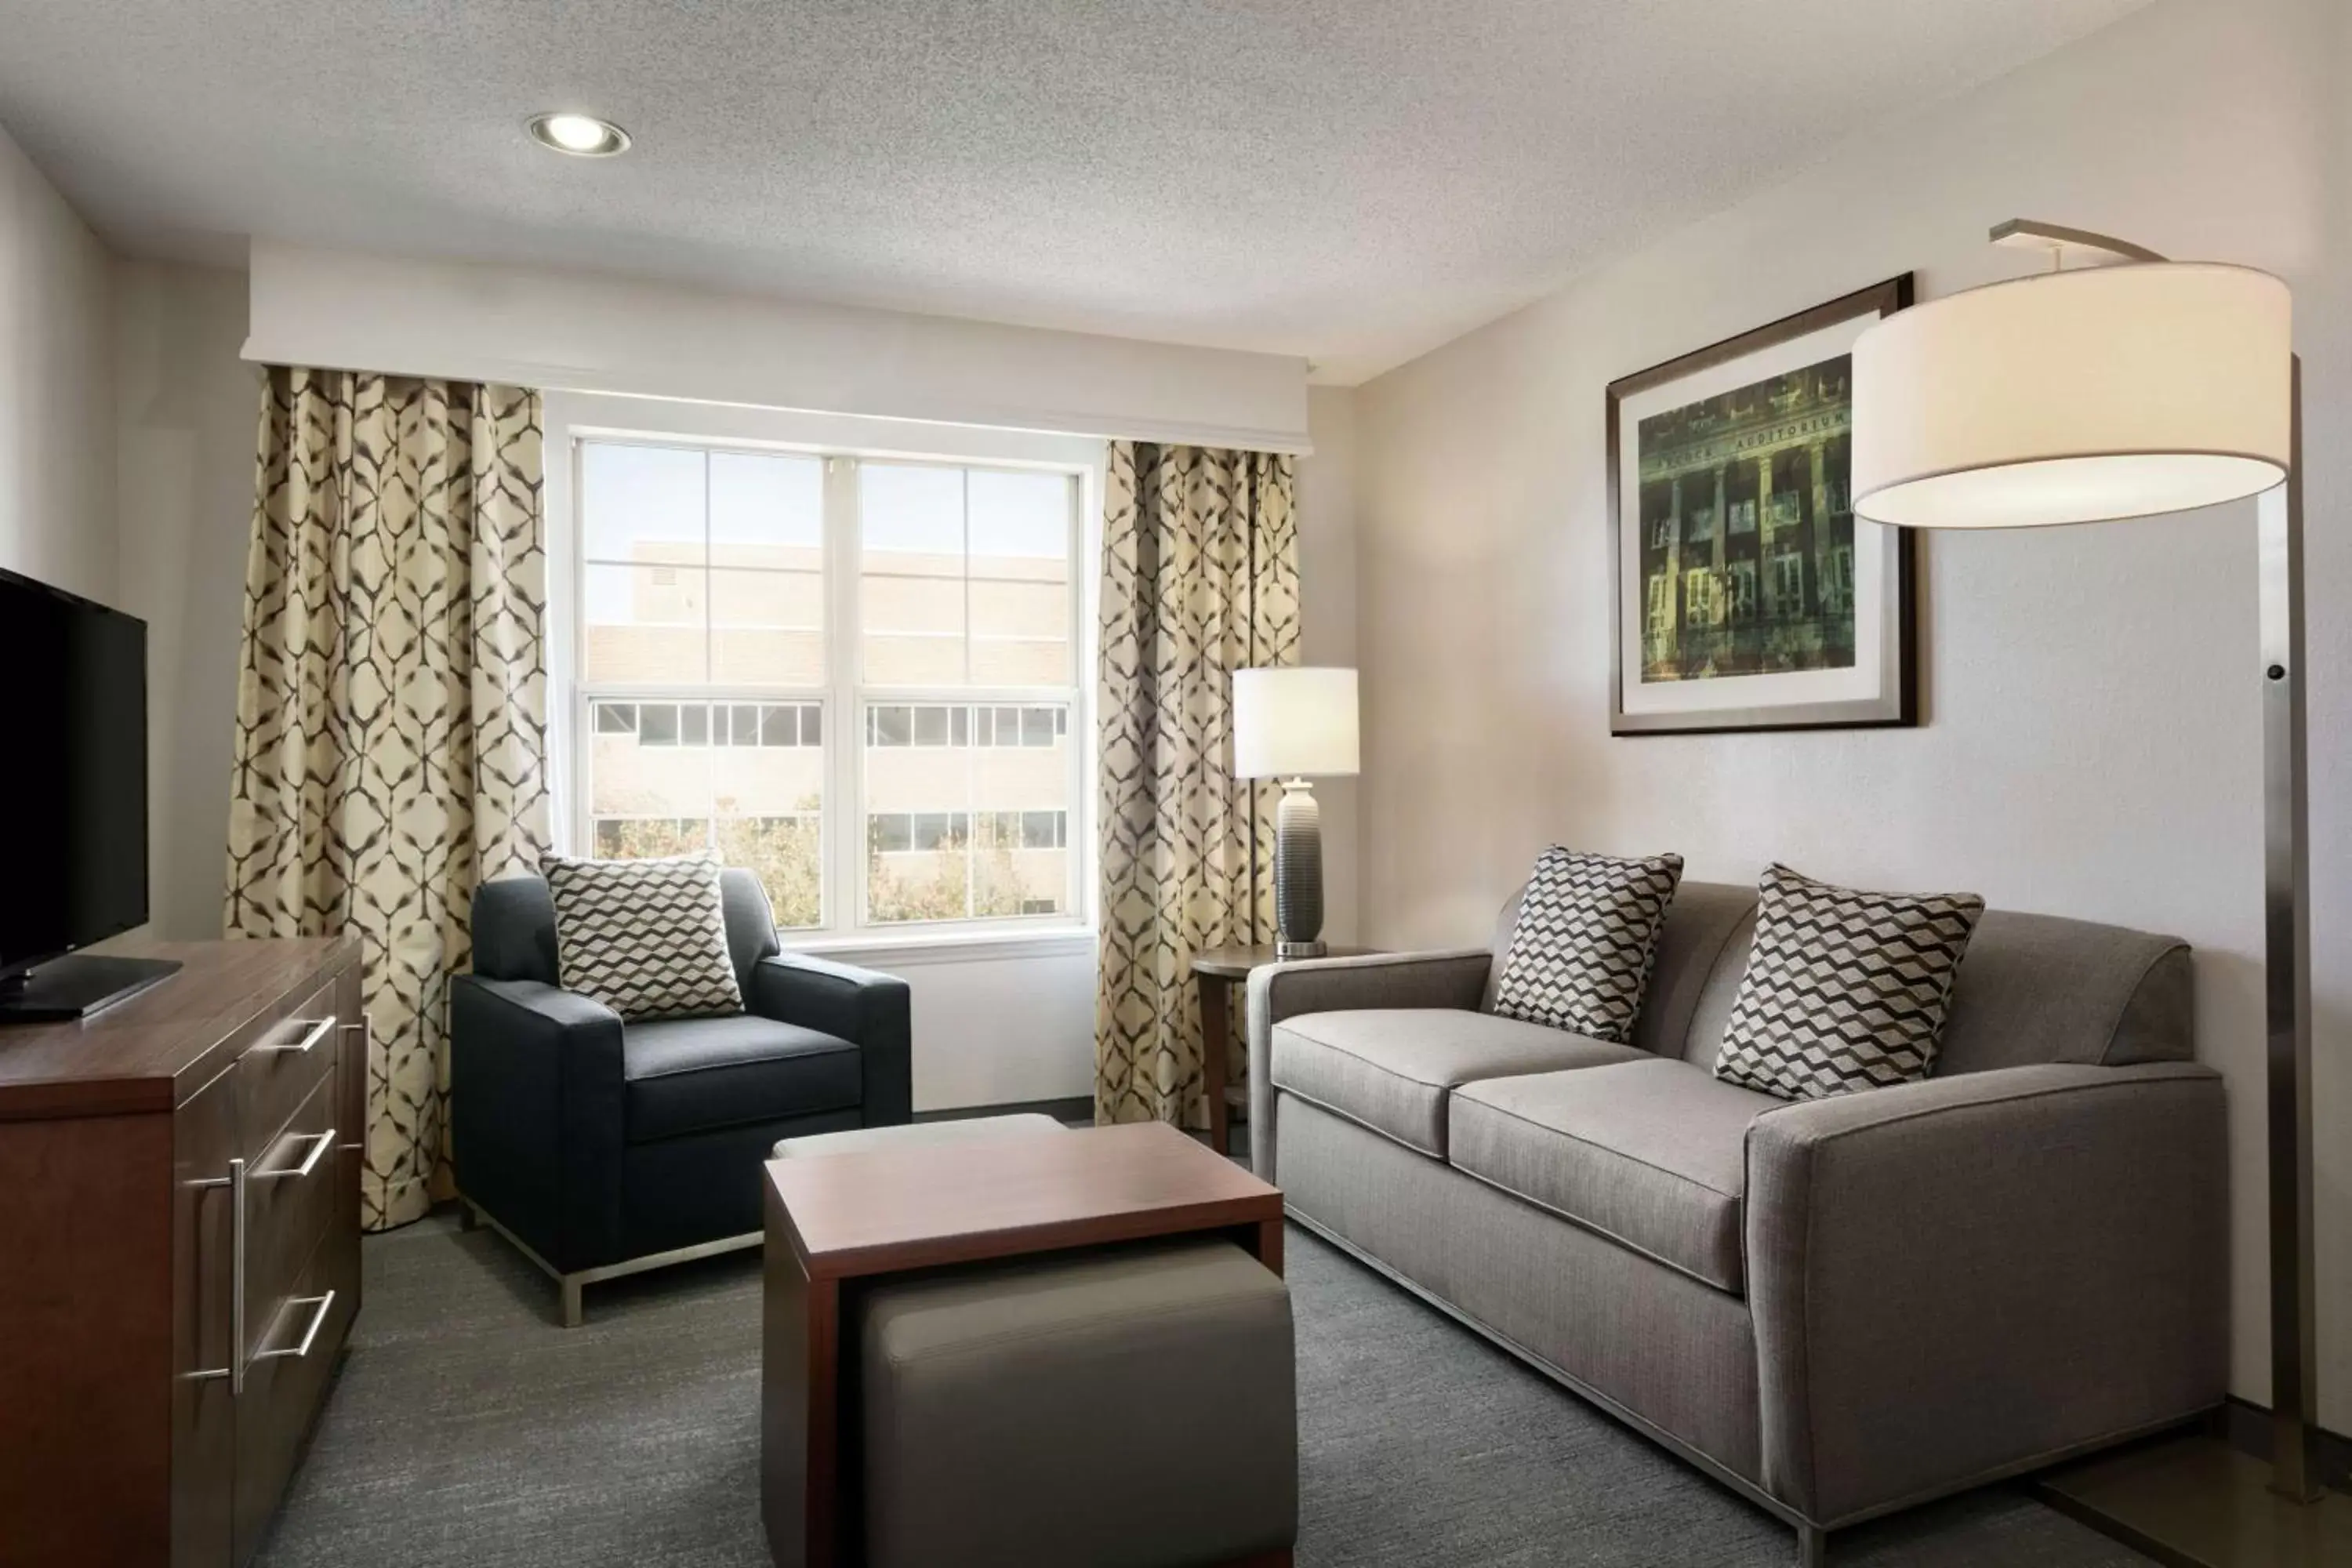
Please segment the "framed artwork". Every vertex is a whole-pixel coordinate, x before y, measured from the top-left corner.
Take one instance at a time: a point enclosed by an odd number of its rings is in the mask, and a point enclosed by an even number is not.
[[[1856,520],[1851,509],[1852,344],[1870,324],[1913,300],[1908,273],[1612,383],[1607,390],[1608,469],[1612,544],[1612,734],[1909,725],[1916,722],[1912,542],[1906,531]]]

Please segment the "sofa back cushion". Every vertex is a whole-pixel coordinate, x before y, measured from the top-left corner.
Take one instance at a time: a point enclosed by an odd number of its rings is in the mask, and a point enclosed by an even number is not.
[[[1962,962],[1941,1037],[1935,1077],[2042,1063],[2114,1065],[2193,1058],[2193,995],[2189,948],[2177,939],[2095,922],[1995,910],[1983,914]],[[1678,1056],[1711,1072],[1748,960],[1757,898],[1754,888],[1687,880],[1681,882],[1659,934],[1654,968],[1632,1044],[1654,1055]],[[1492,1011],[1494,979],[1508,949],[1518,905],[1517,892],[1501,911],[1485,1006]]]
[[[1988,910],[1979,921],[1956,978],[1932,1076],[1941,1078],[2005,1067],[2046,1064],[2120,1065],[2194,1058],[2189,951],[2178,939],[2065,918]],[[1712,1071],[1749,956],[1754,921],[1752,910],[1729,934],[1713,971],[1706,977],[1678,1055]]]
[[[1749,923],[1757,900],[1755,889],[1685,880],[1680,883],[1657,932],[1652,973],[1630,1043],[1652,1055],[1681,1055],[1696,1006],[1731,936]],[[1525,889],[1516,890],[1502,909],[1493,940],[1494,953],[1481,1009],[1494,1012],[1497,984],[1513,940]],[[1740,967],[1744,967],[1745,938],[1739,943]]]
[[[2012,1066],[2054,1063],[2119,1066],[2144,1062],[2189,1060],[2194,1057],[2193,992],[2189,947],[2178,939],[2125,928],[2045,915],[1987,910],[1961,965],[1942,1037],[1938,1077]]]

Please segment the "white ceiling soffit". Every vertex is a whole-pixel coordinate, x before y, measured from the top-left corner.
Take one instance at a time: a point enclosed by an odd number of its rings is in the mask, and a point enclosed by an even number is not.
[[[1303,363],[1297,358],[778,299],[593,272],[388,257],[257,240],[252,243],[248,361],[509,383],[552,390],[612,394],[957,425],[1296,452],[1311,451]]]
[[[825,301],[1312,358],[1327,381],[1356,382],[1538,296],[1583,268],[1727,204],[1879,120],[2001,73],[2135,10],[2147,0],[0,0],[0,121],[112,242],[135,252],[240,262],[248,235],[355,249],[614,271]],[[635,147],[614,160],[563,159],[526,139],[523,120],[552,108],[585,109],[628,129]]]

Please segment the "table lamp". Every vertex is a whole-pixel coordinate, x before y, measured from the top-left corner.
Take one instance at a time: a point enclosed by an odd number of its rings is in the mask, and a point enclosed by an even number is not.
[[[1280,779],[1282,792],[1277,808],[1274,868],[1278,960],[1324,954],[1320,814],[1306,775],[1353,775],[1360,771],[1357,671],[1351,668],[1293,667],[1235,670],[1233,677],[1233,757],[1236,779]]]
[[[1993,228],[1991,239],[2047,257],[2048,271],[1948,296],[1889,316],[1853,345],[1852,480],[1856,515],[1897,527],[1966,529],[2119,521],[2256,498],[2260,634],[2246,672],[2262,694],[2264,767],[2268,1178],[2272,1356],[2272,1499],[2263,1500],[2261,1466],[2217,1442],[2184,1445],[2177,1457],[2110,1470],[2077,1489],[2053,1477],[2042,1495],[2169,1562],[2241,1563],[2256,1539],[2274,1543],[2261,1562],[2336,1561],[2352,1501],[2324,1493],[2314,1472],[2315,1415],[2313,1184],[2303,648],[2300,367],[2292,349],[2290,290],[2275,277],[2244,267],[2170,261],[2126,240],[2016,219]]]

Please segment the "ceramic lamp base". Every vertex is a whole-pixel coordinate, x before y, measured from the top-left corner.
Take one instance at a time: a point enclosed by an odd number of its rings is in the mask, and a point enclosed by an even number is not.
[[[1324,945],[1319,939],[1324,921],[1319,809],[1306,779],[1285,780],[1276,813],[1274,875],[1278,957],[1319,956]]]

